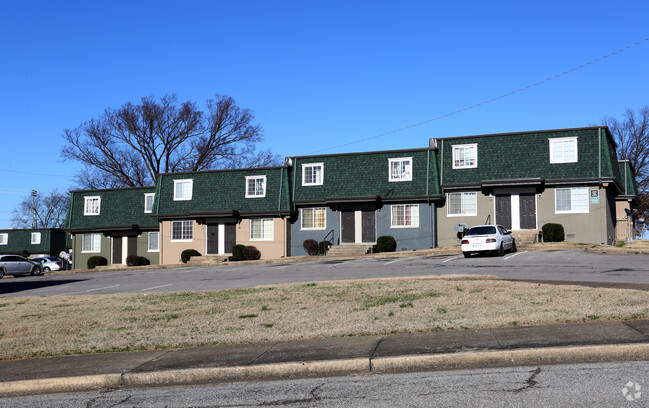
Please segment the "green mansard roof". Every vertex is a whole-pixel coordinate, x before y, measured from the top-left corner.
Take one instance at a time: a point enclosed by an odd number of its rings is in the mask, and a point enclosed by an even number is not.
[[[235,212],[242,215],[285,214],[290,211],[290,201],[287,170],[285,167],[268,167],[262,168],[223,170],[180,173],[169,173],[160,175],[158,179],[154,209],[154,213],[159,219],[184,217],[226,216]],[[246,198],[246,178],[250,176],[266,176],[266,189],[264,197]],[[174,180],[192,180],[192,195],[191,200],[174,200]]]
[[[350,199],[356,197],[379,197],[383,200],[438,198],[441,194],[438,181],[437,168],[435,152],[430,149],[414,149],[410,150],[385,151],[361,153],[292,157],[291,186],[295,202],[323,202]],[[389,159],[408,158],[412,158],[412,179],[408,181],[389,181]],[[323,163],[323,185],[303,185],[302,166],[311,163]]]
[[[476,185],[488,180],[525,180],[542,179],[546,182],[573,180],[619,180],[620,173],[615,151],[616,145],[607,127],[581,128],[458,137],[438,139],[439,152],[440,176],[442,187],[448,187],[466,185]],[[567,138],[577,137],[577,162],[569,163],[550,163],[550,139]],[[478,163],[477,168],[467,168],[453,169],[453,146],[477,143]]]
[[[620,196],[625,197],[635,197],[638,195],[638,191],[636,182],[635,177],[635,172],[631,163],[627,160],[622,160],[618,162],[620,174],[620,183],[623,187]]]
[[[158,223],[149,213],[145,213],[145,194],[155,193],[155,187],[142,187],[140,188],[126,188],[91,190],[82,190],[72,191],[65,227],[69,230],[117,230],[136,226],[141,229],[157,229]],[[100,197],[100,213],[96,215],[84,215],[84,209],[85,197]]]
[[[50,228],[44,229],[8,229],[0,230],[0,234],[7,234],[7,245],[0,245],[0,253],[8,253],[23,254],[28,253],[32,254],[37,253],[50,253],[55,252],[57,256],[59,252],[65,250],[66,246],[66,233],[62,229]],[[41,233],[40,243],[32,244],[31,239],[32,233]]]

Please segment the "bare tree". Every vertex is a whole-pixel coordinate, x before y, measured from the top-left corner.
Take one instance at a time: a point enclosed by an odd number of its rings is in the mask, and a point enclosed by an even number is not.
[[[32,228],[32,220],[34,228],[62,228],[64,224],[69,202],[69,195],[66,193],[60,193],[55,190],[45,195],[37,194],[34,198],[30,195],[26,196],[18,205],[16,209],[14,209],[11,221],[13,228]]]
[[[254,124],[254,116],[250,110],[239,108],[232,97],[218,95],[206,102],[207,111],[201,111],[194,102],[189,101],[178,104],[176,95],[165,95],[158,101],[151,97],[143,97],[140,104],[127,103],[118,109],[108,109],[98,118],[83,123],[77,128],[64,131],[64,137],[68,144],[62,151],[63,158],[81,162],[86,166],[77,177],[78,184],[83,188],[107,188],[127,186],[133,187],[153,185],[160,173],[205,170],[220,168],[275,165],[281,163],[280,157],[268,151],[256,152],[255,145],[262,140],[261,126]]]
[[[639,203],[638,210],[646,219],[649,218],[649,105],[641,108],[637,112],[627,108],[621,120],[615,118],[607,117],[603,119],[603,124],[608,126],[618,146],[617,149],[619,159],[625,160],[629,160],[635,171],[635,178],[638,190],[638,196]]]

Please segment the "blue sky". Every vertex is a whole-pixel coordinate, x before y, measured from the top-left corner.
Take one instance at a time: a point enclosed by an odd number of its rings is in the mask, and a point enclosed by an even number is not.
[[[281,156],[426,147],[429,138],[598,125],[604,116],[621,116],[627,107],[636,109],[649,103],[649,41],[557,78],[497,100],[441,119],[434,119],[508,93],[585,64],[649,37],[649,1],[492,1],[204,1],[179,2],[161,1],[18,1],[2,3],[0,15],[1,60],[0,67],[0,133],[2,140],[0,167],[0,228],[9,228],[12,210],[33,189],[43,192],[68,190],[80,165],[61,161],[62,132],[100,115],[104,109],[149,96],[176,93],[180,100],[193,100],[201,104],[216,93],[232,96],[240,106],[251,109],[264,130],[265,141],[260,147],[269,148]],[[396,133],[382,134],[423,122],[428,122]]]

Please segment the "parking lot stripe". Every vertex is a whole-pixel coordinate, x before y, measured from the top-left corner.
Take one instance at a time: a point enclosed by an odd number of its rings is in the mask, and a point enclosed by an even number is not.
[[[455,256],[455,257],[450,258],[443,261],[441,262],[444,263],[460,258],[459,256]]]
[[[410,258],[399,258],[397,259],[386,263],[383,265],[387,265],[401,261],[409,259]]]
[[[515,256],[519,255],[520,254],[526,253],[528,251],[525,251],[521,252],[517,252],[505,258],[503,258],[503,260],[507,260],[514,257]]]
[[[139,291],[142,292],[146,291],[160,288],[170,286],[173,284],[164,284],[166,285],[162,285],[154,287],[143,289]]]

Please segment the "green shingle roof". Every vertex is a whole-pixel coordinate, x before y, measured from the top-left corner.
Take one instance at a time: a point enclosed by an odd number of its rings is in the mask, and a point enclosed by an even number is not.
[[[63,251],[66,247],[66,232],[60,229],[7,229],[0,230],[0,234],[7,234],[7,245],[0,245],[0,252],[7,253],[50,253],[53,251],[58,254],[58,252]],[[40,244],[31,244],[31,233],[41,233]]]
[[[186,215],[205,215],[237,211],[241,214],[251,214],[288,212],[290,208],[290,202],[287,171],[286,167],[268,167],[265,168],[208,171],[198,172],[161,174],[158,179],[156,196],[154,206],[154,213],[161,218]],[[266,176],[266,189],[264,197],[246,198],[246,178],[250,176]],[[174,200],[174,180],[192,180],[192,200]]]
[[[429,149],[418,149],[414,150],[406,150],[328,155],[292,157],[291,186],[295,201],[314,201],[332,198],[375,196],[394,199],[401,197],[431,197],[440,195],[435,152]],[[412,181],[389,181],[389,159],[402,158],[412,157]],[[324,163],[324,176],[322,185],[302,185],[302,169],[304,165],[312,163]]]
[[[487,180],[531,179],[540,178],[547,180],[618,178],[619,172],[615,155],[615,144],[607,128],[602,127],[570,129],[450,138],[438,139],[439,147],[441,184],[445,186],[474,184]],[[550,163],[550,155],[549,138],[577,137],[578,161],[574,163]],[[453,169],[453,145],[478,144],[478,168]]]
[[[620,174],[620,185],[623,186],[622,189],[621,196],[629,197],[630,196],[637,196],[638,192],[636,183],[635,178],[635,173],[633,168],[630,162],[626,160],[618,161],[618,166]]]
[[[155,192],[155,187],[143,187],[139,188],[126,188],[95,190],[79,190],[71,192],[70,204],[65,225],[65,229],[102,229],[109,230],[113,227],[132,225],[137,225],[141,228],[157,228],[159,222],[151,217],[149,213],[144,213],[145,194]],[[100,197],[100,215],[84,215],[84,197]]]

